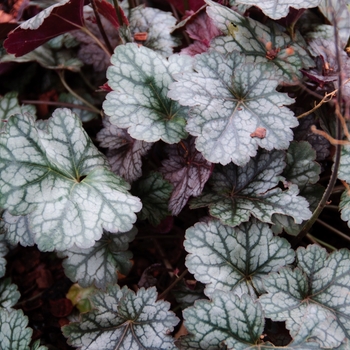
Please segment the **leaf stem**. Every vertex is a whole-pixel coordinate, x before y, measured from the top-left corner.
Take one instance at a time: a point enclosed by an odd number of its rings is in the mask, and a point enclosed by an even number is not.
[[[30,100],[22,100],[21,102],[25,104],[30,104],[45,105],[49,105],[61,107],[74,108],[90,111],[95,113],[96,111],[93,109],[87,106],[84,106],[71,103],[61,102],[50,101]]]
[[[332,193],[337,180],[339,165],[340,167],[341,149],[341,144],[335,144],[335,149],[334,162],[331,176],[327,187],[317,207],[313,213],[312,216],[303,227],[297,236],[292,240],[291,244],[294,249],[307,234],[321,213],[323,209],[326,205],[329,198]],[[337,103],[336,112],[338,107],[338,110],[341,114],[343,107],[342,92],[343,88],[342,77],[342,71],[338,75],[338,91],[336,105]],[[336,45],[336,55],[339,67],[342,67],[342,64],[340,56],[338,42],[339,44],[339,39],[337,30],[335,27],[334,33]],[[342,124],[340,119],[337,115],[336,120],[336,139],[341,141],[342,137]]]
[[[73,90],[70,87],[67,83],[64,76],[64,70],[60,70],[62,71],[57,71],[57,72],[62,83],[65,88],[76,98],[82,102],[96,113],[102,116],[102,112],[94,106],[79,95]]]
[[[173,289],[175,285],[181,281],[185,276],[188,272],[188,269],[185,269],[181,274],[181,275],[176,278],[162,293],[158,296],[158,300],[160,299],[164,299],[171,289]]]
[[[332,251],[336,251],[337,249],[331,245],[319,239],[308,233],[306,236],[310,241],[316,244],[324,246],[326,248],[327,248]]]
[[[97,25],[105,43],[107,48],[108,49],[110,54],[113,54],[113,48],[107,36],[103,26],[101,20],[100,16],[97,10],[96,4],[95,1],[97,0],[91,0],[91,4],[95,15]]]
[[[336,234],[342,238],[350,242],[350,236],[349,236],[337,229],[325,222],[319,219],[317,219],[316,222],[322,225]]]

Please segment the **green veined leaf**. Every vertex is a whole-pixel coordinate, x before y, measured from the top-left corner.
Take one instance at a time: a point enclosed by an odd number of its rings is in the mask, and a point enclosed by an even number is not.
[[[5,309],[0,309],[0,338],[1,350],[30,350],[29,346],[30,340],[31,342],[32,329],[27,327],[28,323],[28,318],[24,315],[22,310],[13,310],[9,311]]]
[[[102,236],[102,227],[110,232],[129,231],[137,217],[134,213],[141,209],[140,201],[128,193],[128,184],[109,170],[105,159],[94,146],[82,128],[79,118],[67,109],[57,109],[49,120],[45,130],[39,129],[32,118],[21,115],[10,117],[6,128],[0,139],[0,206],[17,216],[29,214],[31,229],[35,236],[35,241],[41,251],[58,250],[66,250],[74,244],[82,248],[89,248]]]
[[[260,301],[263,307],[265,316],[275,321],[286,321],[286,326],[293,337],[303,328],[308,328],[309,336],[317,340],[322,347],[335,348],[346,338],[350,338],[350,251],[344,248],[329,255],[325,250],[316,245],[311,245],[306,248],[297,248],[297,266],[294,270],[288,267],[282,269],[277,273],[271,273],[264,281],[264,285],[268,293],[261,296]]]
[[[1,97],[0,98],[0,129],[4,126],[6,122],[9,117],[15,114],[19,114],[28,113],[31,115],[35,115],[36,111],[35,107],[31,105],[28,105],[20,106],[18,102],[18,97],[17,99],[18,93],[16,92],[10,92]]]
[[[350,146],[344,145],[346,146],[342,146],[340,162],[338,173],[338,178],[342,180],[346,181],[346,183],[350,184]],[[346,189],[343,193],[340,200],[339,207],[341,211],[341,216],[342,220],[347,221],[348,226],[350,227],[350,192]]]
[[[97,348],[107,350],[113,350],[117,348],[121,350],[168,349],[175,349],[172,337],[168,334],[179,321],[172,312],[168,311],[170,303],[162,301],[156,301],[157,295],[155,288],[145,289],[141,287],[136,294],[126,287],[112,286],[108,288],[106,293],[98,292],[92,299],[95,309],[88,313],[83,314],[81,322],[77,323],[72,323],[62,328],[65,336],[69,338],[68,342],[74,346],[80,347],[83,350]]]
[[[189,113],[189,119],[186,129],[191,135],[196,136],[196,147],[208,161],[225,165],[232,161],[236,164],[241,166],[245,165],[256,152],[258,146],[270,150],[274,148],[281,149],[286,149],[293,137],[291,128],[299,124],[290,109],[284,106],[294,101],[285,94],[275,91],[278,84],[276,73],[272,66],[262,63],[258,64],[244,63],[244,58],[236,52],[224,56],[214,51],[195,56],[194,73],[186,72],[175,75],[177,82],[171,84],[168,96],[186,106],[192,107]],[[263,135],[257,136],[257,130],[265,130]]]
[[[172,75],[179,72],[192,70],[192,62],[191,57],[184,55],[171,55],[168,60],[161,55],[148,48],[134,44],[125,44],[117,47],[111,59],[112,66],[107,69],[108,84],[114,91],[107,94],[103,107],[104,111],[110,118],[111,123],[121,128],[127,128],[130,135],[136,139],[151,142],[162,140],[167,143],[176,143],[187,136],[185,129],[188,109],[167,97],[169,83],[174,82]]]
[[[125,275],[128,273],[132,265],[130,260],[132,256],[131,252],[127,251],[129,242],[133,240],[137,232],[136,228],[131,229],[133,230],[124,233],[114,234],[105,232],[100,240],[96,242],[94,246],[87,249],[83,249],[74,247],[59,254],[60,257],[67,257],[63,262],[63,267],[67,276],[74,282],[78,282],[81,287],[88,287],[94,284],[98,289],[105,289],[108,283],[115,284],[117,281],[117,273],[118,271]]]
[[[1,234],[1,231],[3,228],[2,224],[0,227],[0,278],[4,276],[6,271],[6,259],[4,258],[8,252],[8,250],[5,239],[4,238],[4,234]],[[0,216],[0,221],[1,221],[1,217]],[[1,215],[1,211],[0,213]],[[1,222],[0,223],[1,225]]]
[[[18,290],[17,285],[13,284],[11,284],[11,282],[10,278],[7,278],[0,281],[0,308],[6,309],[10,311],[10,310],[18,301],[20,297],[20,294]]]
[[[5,232],[5,240],[14,245],[18,243],[25,247],[28,246],[33,246],[35,243],[34,238],[34,234],[30,228],[29,219],[29,215],[20,216],[16,216],[12,215],[6,210],[3,214],[3,224]]]
[[[222,225],[217,221],[212,221],[208,223],[198,223],[186,231],[185,249],[189,254],[186,259],[186,265],[191,273],[195,276],[196,280],[206,284],[205,293],[210,298],[215,290],[232,291],[239,296],[245,293],[250,294],[254,299],[256,295],[255,290],[259,289],[261,277],[294,261],[294,252],[287,241],[279,237],[274,237],[268,225],[252,220],[234,228]]]
[[[212,45],[213,49],[225,54],[237,51],[244,53],[248,61],[252,62],[263,62],[275,68],[280,77],[276,76],[276,78],[289,84],[295,84],[302,76],[300,69],[314,66],[314,62],[305,49],[307,46],[303,38],[296,31],[296,37],[293,39],[282,31],[275,23],[269,27],[248,17],[245,17],[232,10],[211,1],[207,1],[210,6],[207,9],[208,15],[213,19],[216,26],[226,35],[213,40]]]
[[[262,1],[250,0],[236,0],[238,3],[245,4],[252,6],[255,6],[259,8],[263,11],[265,15],[273,19],[279,19],[288,15],[289,9],[291,7],[298,9],[304,9],[316,7],[318,6],[321,0],[295,0],[291,1],[285,0],[266,0]]]
[[[173,189],[173,186],[166,180],[164,180],[161,174],[157,172],[152,172],[145,178],[136,183],[134,189],[133,193],[136,193],[143,203],[143,207],[139,215],[140,220],[148,219],[150,223],[154,226],[158,226],[164,218],[170,214],[168,207],[169,200]]]
[[[311,214],[306,200],[302,197],[298,195],[299,189],[295,184],[290,185],[288,189],[284,191],[277,187],[278,184],[281,179],[280,175],[285,167],[285,156],[283,151],[274,151],[270,152],[262,151],[244,167],[239,167],[231,163],[225,167],[217,165],[208,183],[201,196],[191,199],[190,208],[195,208],[208,206],[211,215],[217,218],[224,224],[231,226],[236,226],[243,222],[248,221],[251,215],[264,222],[271,223],[271,216],[274,214],[281,214],[293,217],[295,222],[299,223],[310,218]]]
[[[130,30],[132,34],[143,33],[147,33],[147,39],[141,43],[142,45],[151,49],[167,57],[173,53],[173,47],[178,46],[181,42],[176,38],[171,36],[170,32],[171,32],[176,23],[175,17],[170,12],[166,12],[153,8],[142,5],[132,9],[130,16]]]

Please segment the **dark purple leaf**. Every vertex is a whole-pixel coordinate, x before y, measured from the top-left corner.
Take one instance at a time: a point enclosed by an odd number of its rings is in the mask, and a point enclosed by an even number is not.
[[[169,158],[162,162],[162,167],[160,170],[166,180],[173,184],[174,188],[169,203],[169,209],[173,215],[178,215],[186,204],[188,200],[191,196],[196,196],[200,195],[205,185],[211,174],[213,168],[212,164],[205,159],[200,152],[195,149],[194,137],[189,139],[178,144],[168,146],[167,150]]]
[[[8,38],[4,42],[4,46],[8,53],[15,54],[16,57],[21,56],[33,50],[53,38],[57,36],[76,29],[83,26],[83,12],[84,0],[66,0],[61,3],[63,4],[58,3],[44,10],[34,17],[23,23],[9,34]]]
[[[107,118],[103,121],[104,127],[97,135],[97,139],[100,143],[100,146],[104,148],[108,148],[107,157],[113,171],[129,182],[134,181],[142,175],[141,167],[142,163],[141,157],[145,155],[153,144],[143,141],[135,140],[128,134],[126,130],[117,127],[109,122]]]
[[[205,4],[204,0],[186,0],[188,1],[180,0],[168,0],[168,2],[174,6],[181,14],[185,14],[186,11],[196,11]]]

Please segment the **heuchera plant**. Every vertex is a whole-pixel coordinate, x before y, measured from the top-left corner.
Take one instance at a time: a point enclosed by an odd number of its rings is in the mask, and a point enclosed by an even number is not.
[[[0,67],[6,63],[37,62],[46,72],[57,72],[63,90],[56,103],[60,107],[48,118],[38,116],[34,105],[20,103],[17,91],[9,91],[0,98],[0,287],[0,348],[4,350],[48,349],[44,341],[33,339],[28,319],[18,305],[20,292],[6,275],[6,255],[15,245],[36,246],[42,252],[55,252],[62,260],[66,275],[74,284],[69,293],[85,293],[86,305],[76,300],[77,309],[62,330],[70,346],[81,349],[211,349],[350,349],[350,251],[336,243],[337,248],[310,236],[310,229],[328,202],[337,180],[343,188],[338,207],[343,221],[350,225],[350,134],[348,130],[350,97],[350,61],[349,57],[350,15],[347,0],[295,0],[163,1],[173,13],[132,1],[82,0],[62,0],[49,3],[42,0],[26,6],[41,5],[42,9],[9,33],[0,51]],[[180,260],[174,266],[162,253],[163,263],[170,276],[161,291],[157,283],[156,264],[147,266],[138,285],[122,281],[132,267],[132,256],[139,253],[128,248],[139,236],[138,230],[153,232],[165,239],[186,231]],[[74,90],[65,75],[82,73],[85,67],[102,78],[100,99],[86,89]],[[102,120],[93,136],[84,127],[90,120]],[[325,187],[320,184],[320,173],[325,170],[328,180]],[[319,243],[306,246],[305,236]],[[162,251],[158,241],[154,240],[156,248]]]

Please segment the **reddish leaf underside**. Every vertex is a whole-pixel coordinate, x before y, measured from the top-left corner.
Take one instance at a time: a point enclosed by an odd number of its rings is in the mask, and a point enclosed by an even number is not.
[[[102,15],[118,30],[120,26],[116,13],[115,9],[111,4],[104,0],[100,1],[101,0],[98,0],[94,3],[96,3],[97,11]],[[119,7],[120,12],[123,23],[124,24],[128,26],[129,24],[128,20],[123,11],[121,7]]]
[[[181,144],[170,145],[168,148],[169,159],[163,161],[160,171],[163,174],[164,178],[174,185],[174,189],[169,202],[169,209],[173,215],[178,215],[186,204],[188,200],[191,196],[197,196],[201,194],[205,184],[209,178],[213,169],[213,165],[204,158],[201,153],[195,149],[194,138],[192,138],[188,141],[182,141]]]
[[[84,25],[83,18],[83,12],[84,0],[71,0],[64,5],[55,7],[50,14],[37,29],[23,29],[19,27],[12,31],[4,42],[4,46],[8,53],[13,54],[18,57],[30,52],[54,37],[76,29],[81,27]]]
[[[185,14],[186,11],[196,11],[204,5],[206,5],[205,4],[204,0],[168,0],[168,2],[172,4],[181,14]]]

